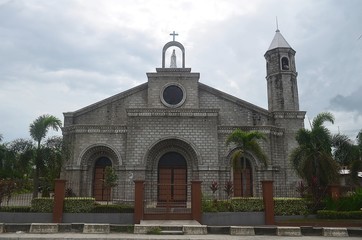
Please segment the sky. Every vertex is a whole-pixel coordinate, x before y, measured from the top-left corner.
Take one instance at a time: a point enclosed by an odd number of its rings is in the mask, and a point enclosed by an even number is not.
[[[186,47],[186,67],[200,73],[200,82],[267,109],[266,66],[264,56],[275,34],[277,17],[279,30],[296,53],[300,110],[307,111],[306,128],[318,113],[329,111],[335,115],[335,124],[327,124],[332,133],[343,133],[354,139],[362,125],[362,1],[357,0],[199,0],[66,0],[0,0],[0,132],[5,142],[21,138],[30,138],[29,126],[39,115],[50,114],[63,120],[63,112],[71,112],[131,88],[147,81],[146,72],[155,72],[155,68],[161,67],[161,55],[163,46],[173,38],[169,34],[174,31],[179,34],[175,39]],[[58,135],[62,133],[49,132]]]

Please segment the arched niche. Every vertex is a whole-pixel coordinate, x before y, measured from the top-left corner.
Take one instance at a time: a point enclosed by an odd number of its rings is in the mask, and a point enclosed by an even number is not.
[[[181,50],[182,54],[182,68],[185,68],[185,50],[184,46],[180,43],[176,41],[172,41],[167,43],[166,43],[164,47],[163,46],[162,55],[162,68],[165,68],[165,54],[168,48],[173,47],[171,46],[175,46],[177,47]]]

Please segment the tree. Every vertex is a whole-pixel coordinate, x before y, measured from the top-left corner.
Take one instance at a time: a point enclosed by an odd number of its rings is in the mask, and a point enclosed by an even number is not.
[[[106,189],[110,192],[110,196],[111,196],[111,192],[112,188],[118,185],[117,180],[118,180],[118,176],[113,167],[109,166],[108,165],[105,169],[104,180],[104,185],[105,189]],[[109,199],[107,197],[107,205]]]
[[[55,136],[48,138],[42,146],[41,154],[43,161],[43,168],[39,171],[41,172],[40,176],[41,180],[41,188],[43,189],[42,196],[44,197],[49,196],[49,191],[54,188],[54,180],[60,177],[60,174],[64,159],[67,155],[67,148],[63,141],[63,138],[58,136]]]
[[[47,134],[49,129],[51,128],[57,131],[61,126],[61,120],[60,120],[54,116],[50,115],[43,115],[32,121],[34,122],[30,124],[30,135],[37,144],[37,145],[34,164],[35,168],[34,179],[33,177],[34,183],[34,185],[33,198],[37,197],[38,190],[39,184],[39,177],[40,169],[44,166],[44,162],[42,158],[41,150],[41,144],[42,140],[46,137]]]
[[[6,152],[2,167],[4,171],[1,171],[0,176],[15,179],[27,179],[31,174],[31,164],[34,157],[34,146],[32,140],[22,139],[18,139],[6,144]]]
[[[248,132],[240,130],[241,129],[236,129],[227,137],[226,144],[228,146],[232,144],[236,145],[237,150],[233,153],[232,158],[232,165],[234,169],[240,169],[240,160],[241,158],[243,163],[242,172],[243,192],[243,196],[245,196],[246,190],[246,156],[247,152],[249,152],[256,156],[266,167],[267,163],[267,158],[265,154],[259,144],[257,140],[267,140],[264,134],[260,132],[256,131],[252,131]]]
[[[334,135],[332,139],[332,151],[334,159],[342,166],[349,166],[352,160],[356,158],[358,158],[358,150],[351,140],[350,140],[348,136],[343,134],[337,133],[339,134]]]
[[[355,145],[353,146],[354,156],[350,164],[350,171],[351,178],[354,183],[354,184],[358,185],[360,184],[359,181],[358,172],[361,171],[362,171],[362,131],[361,129],[357,136],[356,141],[357,139],[357,145]]]
[[[325,112],[317,115],[313,120],[311,126],[311,130],[305,129],[299,129],[296,135],[296,140],[299,146],[291,152],[290,159],[293,167],[298,175],[305,180],[310,188],[315,203],[319,203],[323,194],[322,194],[328,185],[338,180],[339,174],[339,167],[332,154],[332,136],[330,132],[323,124],[326,122],[334,123],[334,117],[330,112]]]

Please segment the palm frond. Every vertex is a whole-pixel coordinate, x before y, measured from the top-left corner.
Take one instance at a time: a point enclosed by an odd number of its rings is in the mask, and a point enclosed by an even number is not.
[[[323,113],[319,113],[313,120],[312,125],[312,129],[317,128],[321,126],[326,122],[334,123],[334,117],[332,113],[328,112],[321,112]]]

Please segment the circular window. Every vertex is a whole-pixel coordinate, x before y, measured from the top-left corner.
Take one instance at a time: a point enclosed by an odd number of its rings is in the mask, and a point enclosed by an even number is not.
[[[184,90],[181,85],[175,84],[169,84],[164,87],[162,92],[161,93],[161,100],[163,103],[164,104],[169,107],[178,107],[182,105],[184,103],[185,99],[185,95]]]

